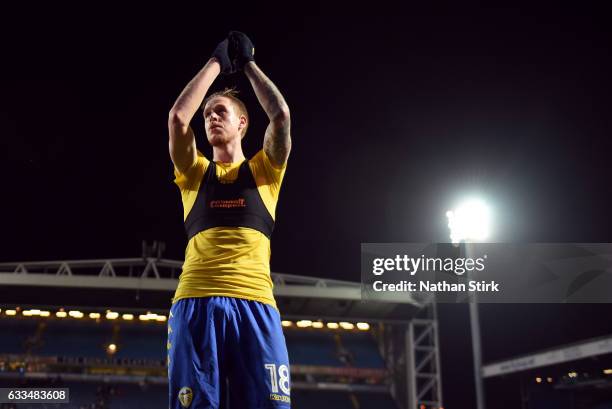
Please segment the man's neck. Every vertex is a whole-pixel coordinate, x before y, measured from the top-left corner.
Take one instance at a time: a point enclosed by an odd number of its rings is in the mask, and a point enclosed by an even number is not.
[[[231,163],[242,162],[245,158],[244,154],[243,154],[241,145],[240,140],[236,140],[224,145],[213,146],[213,161],[218,162],[227,163]]]

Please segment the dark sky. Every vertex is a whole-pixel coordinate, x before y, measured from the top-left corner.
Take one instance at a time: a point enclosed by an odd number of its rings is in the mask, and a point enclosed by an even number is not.
[[[273,242],[272,270],[276,272],[358,280],[360,242],[447,242],[445,212],[462,195],[480,193],[490,202],[496,214],[493,241],[546,242],[612,242],[612,185],[610,181],[612,66],[609,21],[605,10],[585,9],[486,8],[439,11],[387,9],[389,15],[278,16],[266,15],[239,16],[211,6],[206,10],[141,9],[137,10],[32,10],[5,16],[0,106],[0,144],[3,191],[0,216],[2,231],[1,261],[139,257],[141,239],[166,241],[166,258],[182,259],[185,244],[179,191],[173,184],[167,145],[167,114],[177,96],[231,28],[246,32],[255,43],[257,63],[282,91],[291,109],[293,147],[279,203]],[[267,120],[243,74],[219,79],[212,88],[237,85],[250,111],[252,123],[244,145],[248,157],[260,149]],[[209,154],[200,118],[193,122],[199,148]],[[571,325],[567,314],[558,308],[542,319]],[[512,323],[512,310],[483,312],[483,319],[495,322],[501,313]],[[578,313],[574,321],[585,321]]]

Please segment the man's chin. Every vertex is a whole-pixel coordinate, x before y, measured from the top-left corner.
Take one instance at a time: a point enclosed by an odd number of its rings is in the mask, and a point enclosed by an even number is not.
[[[230,141],[223,138],[214,138],[211,140],[209,140],[211,146],[216,147],[220,147],[228,144],[229,142]]]
[[[227,137],[224,135],[213,135],[208,138],[210,145],[214,147],[217,146],[222,146],[227,144],[231,142],[232,138]]]

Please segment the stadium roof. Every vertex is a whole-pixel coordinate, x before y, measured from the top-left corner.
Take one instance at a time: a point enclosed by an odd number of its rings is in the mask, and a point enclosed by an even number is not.
[[[0,263],[0,285],[4,290],[3,299],[5,303],[16,303],[70,306],[111,307],[124,307],[150,309],[169,309],[183,261],[152,258],[131,258],[127,259],[109,259]],[[361,283],[287,274],[272,273],[274,292],[279,308],[285,318],[357,319],[365,321],[409,321],[424,304],[405,293],[400,296],[388,295],[377,301],[363,301],[361,295]]]

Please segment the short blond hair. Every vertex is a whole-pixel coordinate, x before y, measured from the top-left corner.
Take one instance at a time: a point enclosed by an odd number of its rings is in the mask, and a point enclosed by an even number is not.
[[[233,104],[239,115],[243,115],[246,117],[247,121],[246,125],[241,132],[241,138],[244,138],[250,122],[248,112],[244,103],[237,96],[239,92],[235,87],[230,88],[226,88],[222,91],[218,91],[206,97],[201,106],[202,110],[204,110],[207,103],[211,100],[216,97],[225,97],[231,100]]]

